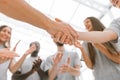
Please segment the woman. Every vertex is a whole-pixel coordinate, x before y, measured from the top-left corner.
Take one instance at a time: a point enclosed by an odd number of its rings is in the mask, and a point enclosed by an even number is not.
[[[9,57],[7,58],[0,58],[0,73],[1,71],[0,76],[0,80],[7,80],[7,71],[8,69],[13,73],[17,71],[22,64],[27,55],[34,51],[35,51],[36,48],[32,47],[30,49],[25,52],[25,53],[18,62],[15,63],[15,59],[14,61],[13,57],[9,59]],[[6,25],[4,25],[0,27],[0,50],[2,50],[2,53],[0,53],[1,54],[6,54],[7,51],[7,54],[14,53],[15,55],[14,51],[11,51],[7,48],[10,48],[10,42],[12,29]],[[17,46],[16,44],[15,48]]]
[[[94,73],[95,80],[120,80],[120,55],[119,51],[120,51],[118,43],[112,43],[115,41],[110,41],[112,42],[100,43],[102,44],[97,43],[85,42],[83,42],[83,48],[77,41],[75,44],[76,48],[77,47],[81,50],[82,54],[82,55],[87,66],[89,68],[93,70],[93,75]],[[88,31],[103,31],[105,28],[103,24],[97,19],[94,17],[90,17],[86,18],[84,22],[85,26]]]

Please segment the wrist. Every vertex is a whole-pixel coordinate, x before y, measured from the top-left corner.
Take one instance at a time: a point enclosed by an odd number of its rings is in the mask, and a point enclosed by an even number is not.
[[[46,25],[45,29],[48,33],[53,34],[55,34],[52,32],[55,32],[51,30],[54,30],[55,22],[49,19],[48,21],[49,22],[44,25]],[[52,27],[52,28],[51,29],[51,27]]]
[[[23,56],[26,57],[27,55],[25,52]]]

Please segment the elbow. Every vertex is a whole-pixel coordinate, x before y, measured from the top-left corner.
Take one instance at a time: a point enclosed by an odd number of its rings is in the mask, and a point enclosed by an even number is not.
[[[16,69],[14,67],[9,69],[11,73],[14,73],[18,70]]]
[[[11,68],[10,72],[13,73],[17,72],[15,71],[17,70],[12,70]]]

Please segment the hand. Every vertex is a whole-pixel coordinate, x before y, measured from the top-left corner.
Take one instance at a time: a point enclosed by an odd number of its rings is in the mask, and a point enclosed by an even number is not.
[[[32,53],[36,50],[36,47],[37,46],[33,45],[23,54],[28,55]]]
[[[53,29],[54,34],[53,34],[52,38],[57,42],[68,44],[70,44],[70,45],[74,43],[74,40],[75,42],[78,38],[78,34],[69,24],[65,23],[59,19],[57,18],[55,18],[56,22],[56,25]]]
[[[55,67],[56,66],[57,66],[61,59],[62,59],[63,53],[57,53],[57,54],[53,59]]]
[[[11,59],[15,57],[19,57],[19,55],[13,51],[11,51],[7,48],[3,48],[5,49],[1,49],[0,52],[0,63],[1,63],[9,59]]]
[[[33,63],[33,68],[36,72],[37,71],[41,69],[40,66],[42,62],[42,59],[39,58],[33,62],[34,64]]]
[[[80,42],[76,41],[74,44],[74,46],[79,48],[82,49],[83,49],[83,48]]]
[[[63,73],[69,72],[69,71],[71,67],[70,68],[70,64],[71,60],[70,62],[70,57],[68,57],[67,62],[61,66],[60,65],[60,70],[59,71],[61,72],[58,72],[62,74]]]

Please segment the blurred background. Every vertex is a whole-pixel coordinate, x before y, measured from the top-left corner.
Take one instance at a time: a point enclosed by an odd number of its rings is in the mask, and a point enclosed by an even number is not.
[[[59,18],[65,22],[69,23],[75,30],[80,31],[85,31],[85,28],[83,22],[86,17],[92,16],[96,17],[101,20],[103,24],[107,27],[108,27],[111,21],[116,18],[119,17],[120,11],[119,9],[115,8],[111,5],[109,0],[24,0],[27,2],[32,6],[43,13],[50,18],[54,20],[54,18]],[[28,49],[29,45],[32,41],[39,41],[41,45],[40,50],[39,57],[40,55],[42,59],[45,59],[50,55],[55,53],[57,48],[56,47],[51,37],[45,30],[34,27],[33,26],[26,23],[20,22],[22,21],[17,21],[6,16],[1,13],[0,14],[0,25],[6,24],[11,26],[13,30],[12,33],[12,38],[11,43],[12,49],[16,43],[20,40],[22,41],[18,44],[16,52],[21,56],[25,53],[24,52]],[[94,80],[94,78],[92,74],[90,69],[88,69],[84,63],[84,61],[81,61],[82,65],[81,72],[80,80]],[[78,49],[73,46],[66,45],[65,47],[67,50],[76,51],[77,51],[80,57],[81,57],[81,53]],[[11,73],[8,73],[9,77],[10,77]],[[10,78],[8,78],[8,80],[10,80]],[[18,57],[17,59],[19,59]]]

